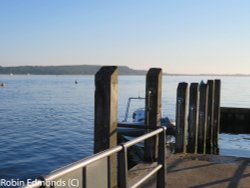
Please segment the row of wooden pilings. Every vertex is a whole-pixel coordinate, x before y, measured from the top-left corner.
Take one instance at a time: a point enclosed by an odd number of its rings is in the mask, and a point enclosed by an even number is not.
[[[117,132],[118,124],[117,119],[118,105],[118,68],[115,66],[105,66],[98,71],[95,76],[95,115],[94,119],[95,123],[94,136],[94,154],[110,148],[117,146]],[[152,68],[147,72],[146,79],[146,83],[145,96],[146,100],[145,105],[146,110],[145,119],[145,126],[153,128],[157,128],[157,126],[160,126],[161,108],[162,88],[162,70],[158,68]],[[145,161],[155,161],[157,155],[156,138],[151,138],[146,140],[144,144],[144,157]],[[109,187],[116,187],[117,183],[117,164],[116,155],[112,155],[108,160],[108,181]]]
[[[177,90],[176,113],[176,145],[175,149],[177,153],[185,153],[214,154],[219,154],[219,149],[218,138],[220,127],[220,100],[221,80],[208,80],[207,83],[191,83],[189,90],[189,109],[188,106],[188,83],[179,83]]]
[[[218,136],[220,124],[220,80],[208,80],[207,84],[191,83],[189,93],[189,112],[187,117],[187,109],[188,87],[188,83],[179,83],[177,90],[176,123],[176,152],[203,153],[218,154]],[[118,68],[115,66],[106,66],[108,67],[103,67],[95,74],[95,115],[94,119],[95,123],[94,136],[94,152],[97,153],[116,146],[117,144],[117,133],[118,123],[117,119],[118,105]],[[145,105],[146,112],[145,117],[145,126],[153,128],[160,127],[162,90],[162,70],[158,68],[152,68],[147,72],[146,79],[146,83],[145,96],[146,100]],[[108,158],[108,181],[109,187],[116,187],[117,183],[117,156],[114,155]],[[145,141],[144,154],[145,161],[153,161],[156,159],[157,153],[156,147],[157,143],[155,138]]]

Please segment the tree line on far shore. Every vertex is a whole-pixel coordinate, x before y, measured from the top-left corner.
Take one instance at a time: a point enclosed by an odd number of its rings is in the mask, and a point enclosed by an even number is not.
[[[43,75],[94,75],[101,67],[101,65],[74,65],[72,66],[26,66],[8,67],[4,67],[0,66],[0,74],[22,74]],[[118,66],[119,75],[145,75],[147,71],[141,70],[135,70],[130,68],[126,66]]]

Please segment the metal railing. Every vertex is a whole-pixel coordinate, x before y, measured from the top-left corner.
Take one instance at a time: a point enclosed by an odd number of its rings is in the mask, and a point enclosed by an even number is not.
[[[40,180],[36,181],[32,184],[26,186],[25,188],[38,188],[47,187],[43,185],[51,185],[49,187],[53,187],[53,181],[57,180],[57,179],[74,172],[77,171],[83,171],[84,168],[93,163],[115,154],[118,154],[118,166],[117,171],[118,169],[118,175],[117,179],[118,183],[118,188],[129,188],[128,181],[128,167],[127,152],[128,148],[141,142],[151,137],[158,136],[158,150],[157,165],[147,174],[143,177],[136,183],[134,185],[130,185],[130,187],[135,188],[142,184],[149,178],[157,172],[157,188],[165,188],[165,170],[166,166],[165,157],[165,153],[166,127],[160,127],[156,129],[132,140],[121,144],[115,147],[96,154],[87,158],[81,160],[64,167],[52,172],[48,175],[40,178]],[[82,187],[86,187],[85,182],[82,182]],[[87,176],[84,172],[81,176]],[[83,180],[87,177],[83,178]],[[93,188],[95,187],[90,187]]]

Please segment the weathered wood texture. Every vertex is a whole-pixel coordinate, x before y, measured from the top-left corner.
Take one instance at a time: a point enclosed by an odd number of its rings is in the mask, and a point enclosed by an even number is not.
[[[198,90],[199,86],[198,83],[191,83],[190,89],[189,108],[188,128],[188,147],[187,149],[189,153],[195,153],[197,150],[197,139],[198,121],[197,109],[198,105]]]
[[[106,66],[108,67],[103,67],[96,73],[95,78],[95,115],[94,146],[94,153],[97,153],[106,149],[111,148],[117,145],[117,100],[118,72],[116,66]],[[109,168],[108,166],[109,172],[109,187],[117,187],[117,181],[116,156],[114,155],[108,159]]]
[[[207,121],[207,129],[206,146],[206,153],[209,154],[213,153],[213,139],[212,141],[213,136],[213,132],[214,116],[214,80],[208,80],[207,84],[208,84],[209,89],[208,100],[208,104]]]
[[[220,121],[220,97],[221,85],[221,81],[219,80],[215,80],[214,83],[215,84],[214,91],[214,115],[213,132],[213,154],[219,154],[219,137]]]
[[[198,146],[197,153],[206,153],[206,137],[207,119],[207,114],[208,96],[208,88],[207,84],[200,84],[200,90],[199,115],[198,133]]]
[[[186,108],[187,102],[187,94],[188,84],[183,82],[181,83],[179,83],[177,90],[176,110],[176,130],[177,128],[176,135],[176,140],[175,151],[178,153],[186,153],[186,139],[187,121],[187,112]]]
[[[196,83],[191,83],[189,91],[189,109],[188,116],[187,145],[187,149],[185,150],[186,133],[185,128],[186,118],[186,93],[188,88],[186,83],[179,83],[177,90],[176,113],[176,147],[175,149],[176,153],[184,153],[187,151],[188,153],[211,154],[219,154],[218,138],[220,126],[220,100],[221,80],[208,80],[207,84],[201,82],[200,84]]]
[[[160,170],[158,170],[157,175],[157,188],[163,188],[165,187],[166,179],[166,160],[166,147],[165,143],[166,139],[166,132],[165,130],[157,137],[159,138],[158,153],[158,165],[160,165],[162,166]]]
[[[127,188],[128,186],[128,165],[127,160],[128,162],[128,156],[127,149],[124,149],[124,150],[118,153],[118,187],[121,188]]]
[[[162,70],[157,68],[151,68],[148,72],[146,78],[146,95],[145,93],[146,101],[146,108],[145,121],[145,125],[151,127],[155,127],[160,126],[161,110],[161,106],[162,86]],[[155,160],[157,155],[157,151],[156,147],[157,143],[156,138],[152,138],[145,141],[145,148],[144,157],[146,161],[153,161]]]

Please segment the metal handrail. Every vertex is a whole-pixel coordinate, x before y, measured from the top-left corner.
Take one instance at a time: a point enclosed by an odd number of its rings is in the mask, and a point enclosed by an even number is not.
[[[120,151],[123,149],[122,146],[119,145],[115,147],[101,152],[96,154],[89,157],[76,162],[52,172],[52,173],[44,177],[45,180],[50,181],[58,178],[64,175],[80,168],[86,167],[88,165],[106,157],[107,157]]]
[[[131,128],[138,129],[151,130],[155,130],[159,128],[160,127],[155,127],[143,125],[134,124],[128,123],[118,123],[118,129],[119,127],[124,128]]]
[[[158,178],[162,177],[164,181],[160,181],[165,182],[165,141],[165,135],[166,127],[160,127],[160,128],[136,138],[132,140],[119,145],[115,147],[101,152],[71,164],[54,171],[53,171],[48,175],[41,178],[43,180],[39,180],[32,184],[25,187],[26,188],[41,188],[43,181],[47,182],[48,181],[52,181],[75,170],[84,168],[88,165],[106,157],[108,157],[118,152],[118,180],[119,187],[123,188],[127,188],[127,151],[128,148],[138,143],[154,136],[159,135],[159,143],[158,160],[158,164],[149,174],[131,187],[136,187],[138,186],[155,173],[160,171],[161,171],[161,175],[158,172]],[[158,187],[165,187],[164,183],[163,186]],[[123,181],[120,184],[119,181]],[[164,174],[164,178],[163,177],[162,173]]]
[[[123,145],[123,146],[127,148],[132,146],[151,137],[152,137],[162,132],[163,130],[163,128],[158,128],[160,129],[157,129],[153,131],[148,133],[136,138],[137,139],[134,139],[130,141],[125,142]]]
[[[136,183],[130,187],[133,188],[137,188],[138,187],[147,180],[158,171],[162,168],[164,167],[161,165],[157,165],[154,169],[149,172],[149,173]]]

